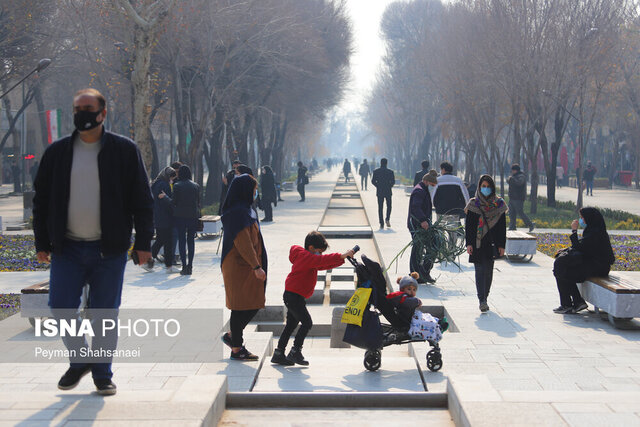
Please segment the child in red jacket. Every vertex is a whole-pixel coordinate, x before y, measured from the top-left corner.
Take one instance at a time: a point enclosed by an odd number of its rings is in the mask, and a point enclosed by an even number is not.
[[[305,360],[301,352],[302,347],[307,334],[312,326],[312,320],[306,306],[306,299],[312,296],[317,280],[317,270],[325,270],[337,267],[343,264],[346,257],[353,257],[354,253],[352,249],[342,254],[336,253],[321,255],[329,246],[324,236],[316,231],[312,231],[305,237],[304,248],[297,245],[291,246],[289,259],[292,264],[292,268],[285,282],[285,290],[283,296],[284,303],[287,308],[287,315],[285,328],[282,332],[271,361],[273,363],[289,366],[295,363],[306,366],[310,363]],[[292,349],[286,357],[284,353],[290,337],[299,322],[300,327],[296,335]]]

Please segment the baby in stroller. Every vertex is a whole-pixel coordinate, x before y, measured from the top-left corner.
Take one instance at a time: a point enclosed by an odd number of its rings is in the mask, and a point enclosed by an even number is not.
[[[418,284],[419,273],[415,272],[403,277],[398,277],[399,291],[388,294],[386,298],[393,304],[400,319],[410,325],[408,332],[410,339],[423,340],[428,340],[436,342],[440,341],[442,337],[441,327],[439,324],[439,319],[434,317],[428,313],[424,313],[418,309],[422,304],[421,300],[416,295]]]

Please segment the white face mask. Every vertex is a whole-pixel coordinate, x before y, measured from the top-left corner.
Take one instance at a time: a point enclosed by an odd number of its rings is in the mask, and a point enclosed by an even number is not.
[[[253,196],[253,199],[256,200],[258,196],[258,190],[256,189]]]

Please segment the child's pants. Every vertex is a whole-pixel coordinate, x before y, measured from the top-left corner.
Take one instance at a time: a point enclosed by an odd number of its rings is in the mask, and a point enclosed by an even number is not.
[[[290,337],[299,322],[300,326],[294,341],[294,347],[301,349],[307,335],[313,324],[311,317],[306,307],[306,301],[304,297],[298,294],[286,290],[283,295],[284,302],[287,308],[286,324],[278,342],[278,349],[285,350]]]

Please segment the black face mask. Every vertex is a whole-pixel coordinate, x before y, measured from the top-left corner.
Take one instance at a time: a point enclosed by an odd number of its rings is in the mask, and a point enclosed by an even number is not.
[[[103,110],[95,112],[87,111],[79,111],[74,113],[74,122],[75,128],[79,131],[85,131],[93,129],[100,125],[103,122],[96,122],[97,117]]]

